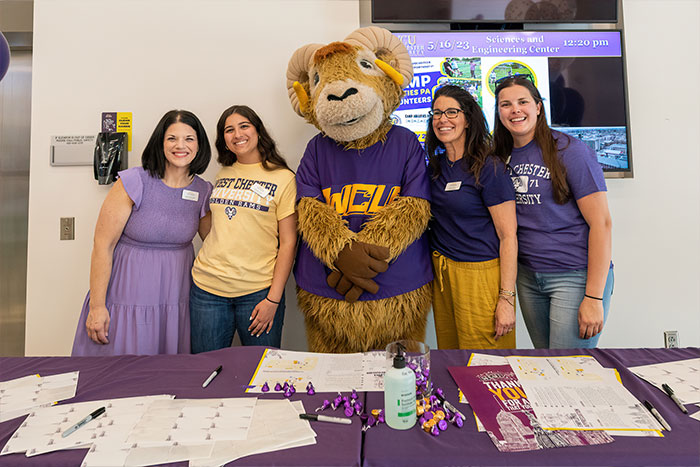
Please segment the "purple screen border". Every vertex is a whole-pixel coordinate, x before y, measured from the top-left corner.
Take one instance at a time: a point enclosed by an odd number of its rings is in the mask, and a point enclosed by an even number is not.
[[[412,58],[449,56],[451,52],[470,57],[524,57],[528,56],[565,57],[622,56],[621,34],[619,30],[589,30],[585,31],[528,31],[458,32],[460,31],[394,33],[406,46]]]

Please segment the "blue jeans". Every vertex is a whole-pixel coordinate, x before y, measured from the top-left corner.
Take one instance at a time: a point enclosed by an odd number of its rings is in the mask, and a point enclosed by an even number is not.
[[[519,303],[528,332],[535,348],[596,348],[601,332],[588,339],[579,339],[578,309],[585,293],[587,270],[580,270],[552,273],[537,273],[519,263],[518,267],[517,286]],[[604,320],[607,320],[614,283],[613,268],[610,268],[603,293]]]
[[[250,318],[255,306],[265,298],[269,291],[269,287],[247,295],[231,298],[212,294],[192,284],[190,291],[190,313],[191,353],[197,353],[220,349],[231,346],[236,330],[243,345],[254,345],[280,347],[285,308],[285,298],[283,293],[273,320],[273,325],[269,333],[264,332],[258,337],[252,335],[248,329],[251,323]]]

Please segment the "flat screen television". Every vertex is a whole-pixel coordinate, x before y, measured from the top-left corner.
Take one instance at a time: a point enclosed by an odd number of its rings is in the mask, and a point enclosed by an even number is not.
[[[372,21],[382,23],[425,22],[476,23],[595,23],[599,22],[616,23],[618,19],[617,4],[618,0],[372,0]]]
[[[412,58],[415,77],[406,89],[400,105],[392,115],[393,121],[414,131],[423,144],[425,138],[432,96],[437,88],[446,84],[454,84],[462,87],[471,93],[483,109],[489,128],[493,130],[495,105],[495,81],[510,75],[529,74],[542,95],[548,122],[552,128],[582,140],[594,150],[605,172],[618,172],[618,176],[631,177],[632,173],[625,72],[621,30],[587,30],[583,31],[503,31],[485,32],[467,31],[394,33],[406,46]]]

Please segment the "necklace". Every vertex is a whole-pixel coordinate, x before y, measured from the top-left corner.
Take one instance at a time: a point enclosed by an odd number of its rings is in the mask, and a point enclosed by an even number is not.
[[[461,159],[461,157],[455,160],[456,161],[452,161],[448,158],[450,157],[445,156],[447,165],[451,168]]]

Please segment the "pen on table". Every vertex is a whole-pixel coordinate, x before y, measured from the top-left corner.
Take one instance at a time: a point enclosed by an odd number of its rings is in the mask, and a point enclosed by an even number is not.
[[[221,365],[216,368],[204,382],[202,385],[202,388],[206,388],[213,380],[222,370],[222,366]]]
[[[667,431],[671,431],[671,427],[661,415],[658,411],[649,401],[645,400],[644,403],[645,406],[659,422]]]
[[[669,397],[673,400],[683,413],[687,414],[688,412],[687,410],[681,402],[674,393],[674,392],[670,386],[664,383],[662,386],[663,390],[667,393]]]
[[[62,433],[62,437],[65,438],[90,421],[98,417],[105,412],[106,408],[105,407],[101,407],[96,410],[80,421],[66,430]]]
[[[438,398],[445,407],[450,410],[457,415],[464,421],[466,421],[466,417],[454,406],[448,401],[442,395],[438,393],[436,393],[437,398]]]
[[[352,420],[348,418],[335,417],[315,414],[310,414],[302,413],[298,415],[300,419],[313,421],[326,422],[340,424],[351,424]]]

